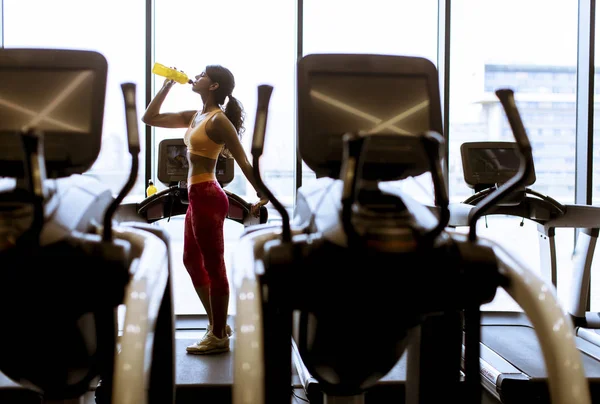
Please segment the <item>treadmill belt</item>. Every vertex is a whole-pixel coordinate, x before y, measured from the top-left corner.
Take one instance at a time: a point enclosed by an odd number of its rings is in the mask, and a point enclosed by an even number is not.
[[[537,379],[546,378],[547,374],[544,363],[542,353],[537,336],[533,328],[525,325],[483,325],[481,330],[483,343],[517,368],[532,378]],[[600,348],[576,336],[576,343],[581,353],[586,376],[591,379],[600,378]]]
[[[176,367],[176,383],[178,387],[183,386],[201,386],[205,387],[212,386],[225,386],[230,387],[233,382],[233,350],[234,342],[232,337],[230,344],[232,351],[215,355],[194,355],[186,353],[186,347],[197,342],[199,338],[193,339],[176,339],[175,355]]]
[[[176,404],[217,403],[230,403],[232,399],[233,369],[233,352],[223,353],[216,355],[192,355],[186,353],[186,346],[196,343],[199,338],[190,339],[178,337],[175,341],[175,355],[176,369],[175,373],[176,387]],[[234,342],[232,338],[230,345],[233,351]]]

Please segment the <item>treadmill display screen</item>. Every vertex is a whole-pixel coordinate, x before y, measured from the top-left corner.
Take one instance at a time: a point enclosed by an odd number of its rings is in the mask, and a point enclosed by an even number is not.
[[[494,175],[501,178],[509,178],[515,175],[519,171],[520,160],[515,148],[492,148],[488,149],[480,148],[474,148],[469,150],[469,158],[474,176],[485,175]]]
[[[187,157],[187,149],[185,145],[170,145],[166,147],[167,152],[166,161],[166,174],[170,176],[187,178],[188,173],[189,165]]]
[[[41,130],[47,133],[59,133],[88,134],[91,130],[93,109],[92,104],[95,78],[93,70],[50,70],[46,69],[37,71],[33,69],[1,69],[0,74],[0,133],[16,133],[22,130],[33,129]]]
[[[315,72],[309,74],[310,118],[310,128],[306,133],[304,142],[314,144],[315,148],[310,153],[310,159],[322,167],[327,166],[330,171],[326,175],[336,177],[343,158],[343,135],[349,132],[380,135],[374,140],[369,140],[364,157],[362,175],[366,179],[394,180],[418,175],[429,169],[427,157],[423,155],[422,146],[417,135],[431,129],[430,95],[426,76],[413,74],[380,74]]]
[[[488,187],[492,185],[505,183],[515,176],[518,172],[521,164],[520,155],[515,142],[466,142],[461,145],[461,152],[465,182],[472,187]],[[525,185],[532,185],[536,181],[535,170],[532,171]]]
[[[429,95],[426,77],[412,76],[315,73],[310,78],[310,94],[313,107],[313,128],[316,134],[340,136],[349,131],[363,131],[370,134],[377,133],[400,134],[417,134],[430,129],[429,104]]]

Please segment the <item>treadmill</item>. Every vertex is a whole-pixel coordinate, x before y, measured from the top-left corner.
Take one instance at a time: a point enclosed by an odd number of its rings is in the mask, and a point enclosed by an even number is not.
[[[600,223],[600,208],[586,205],[562,204],[549,196],[541,194],[530,188],[536,182],[535,171],[532,171],[524,186],[499,202],[485,214],[490,215],[507,215],[524,218],[536,222],[539,234],[539,247],[541,271],[548,284],[557,287],[557,268],[555,236],[555,228],[583,228],[577,238],[576,248],[580,253],[574,263],[575,282],[568,309],[577,331],[576,343],[581,355],[585,372],[589,382],[592,398],[596,400],[600,397],[600,345],[593,342],[596,330],[587,330],[580,326],[586,324],[598,327],[598,316],[585,315],[584,305],[587,298],[591,265],[598,229],[589,225]],[[515,403],[545,403],[549,402],[547,375],[540,347],[531,323],[524,313],[516,312],[491,311],[482,313],[481,329],[481,369],[482,383],[494,401],[510,404]],[[518,171],[519,159],[516,143],[510,142],[490,142],[468,142],[461,145],[461,153],[465,182],[476,192],[462,203],[450,205],[451,217],[448,226],[457,227],[466,226],[475,205],[485,198],[502,184],[510,180]],[[586,338],[589,333],[592,337]]]

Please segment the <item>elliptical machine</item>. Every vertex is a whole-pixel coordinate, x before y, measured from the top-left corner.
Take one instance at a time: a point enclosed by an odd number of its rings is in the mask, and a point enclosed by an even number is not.
[[[135,183],[138,173],[139,140],[134,83],[122,83],[129,151],[132,158],[132,168],[127,182],[115,198],[101,182],[81,174],[91,167],[100,151],[108,63],[102,55],[93,51],[49,49],[0,49],[0,84],[2,102],[0,106],[0,175],[16,179],[14,187],[0,192],[0,321],[4,326],[0,338],[0,369],[18,388],[8,393],[27,392],[28,397],[40,403],[81,403],[97,377],[102,377],[107,395],[112,403],[174,403],[174,330],[168,242],[153,229],[113,224],[113,214]],[[126,310],[119,355],[117,349],[116,310],[122,304]]]
[[[234,403],[290,403],[292,337],[297,344],[303,362],[322,390],[325,403],[364,403],[368,392],[406,352],[407,367],[404,397],[396,397],[396,402],[436,403],[457,398],[462,402],[478,403],[482,400],[479,370],[479,329],[480,305],[491,301],[498,286],[504,287],[524,309],[536,326],[549,372],[552,398],[555,403],[590,402],[589,391],[573,339],[571,322],[564,314],[551,288],[490,240],[477,238],[475,223],[494,202],[521,185],[531,168],[523,156],[518,175],[482,201],[471,218],[469,236],[448,230],[449,205],[441,163],[441,123],[436,69],[428,60],[396,55],[308,55],[298,62],[299,145],[303,159],[321,178],[298,191],[298,206],[293,228],[286,211],[259,179],[264,190],[283,218],[282,228],[260,227],[243,235],[234,265],[234,283],[238,300],[236,320]],[[435,213],[403,191],[386,186],[385,181],[398,180],[430,171],[438,209]],[[263,147],[271,86],[260,86],[252,150],[255,174],[259,178],[259,161]],[[522,156],[531,154],[531,148],[509,91],[499,91]],[[360,318],[369,337],[368,345],[343,329],[356,317]],[[465,332],[465,367],[461,370],[462,328]]]

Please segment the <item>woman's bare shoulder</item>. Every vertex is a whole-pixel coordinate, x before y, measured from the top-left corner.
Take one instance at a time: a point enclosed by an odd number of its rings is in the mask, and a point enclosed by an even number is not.
[[[215,113],[211,119],[212,126],[221,132],[224,131],[229,131],[233,130],[235,133],[235,127],[229,119],[223,111]]]

